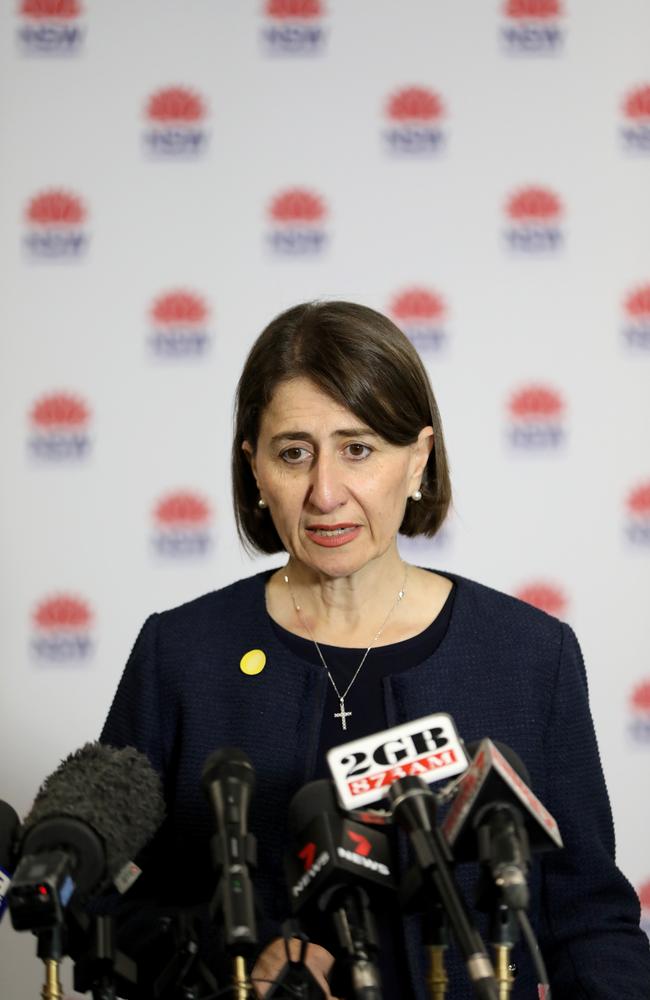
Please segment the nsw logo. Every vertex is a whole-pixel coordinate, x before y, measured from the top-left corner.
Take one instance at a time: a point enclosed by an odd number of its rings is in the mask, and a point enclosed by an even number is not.
[[[19,6],[19,25],[17,31],[17,40],[22,54],[37,56],[73,56],[79,52],[85,39],[86,29],[81,19],[82,6],[79,0],[22,0]]]
[[[29,202],[25,211],[26,230],[24,237],[24,247],[31,260],[43,261],[73,261],[82,257],[87,249],[89,237],[85,228],[87,211],[80,197],[71,192],[60,189],[48,189],[33,196]]]
[[[502,6],[502,19],[500,23],[500,38],[503,49],[508,55],[539,56],[552,56],[558,54],[562,48],[564,40],[562,24],[563,10],[559,0],[505,0]]]
[[[633,545],[650,547],[650,480],[637,485],[629,492],[625,500],[626,514],[626,534],[628,539]]]
[[[540,255],[557,253],[563,243],[563,232],[561,226],[563,207],[559,197],[551,190],[536,186],[527,186],[512,193],[507,199],[505,208],[506,218],[504,237],[507,247],[514,253],[525,255]]]
[[[295,187],[280,192],[272,198],[268,211],[270,229],[267,234],[267,240],[272,251],[278,255],[299,256],[309,256],[321,253],[327,241],[325,222],[327,213],[324,201],[321,196],[314,192],[303,188]]]
[[[87,660],[92,654],[94,645],[92,635],[93,615],[86,600],[68,593],[59,593],[45,598],[39,602],[32,615],[32,635],[31,644],[32,652],[39,661],[54,663],[75,663]]]
[[[326,44],[327,32],[324,23],[324,4],[319,0],[267,0],[264,4],[264,22],[261,32],[262,47],[266,54],[274,56],[313,56],[321,54]]]
[[[207,555],[212,545],[211,526],[212,515],[209,505],[202,497],[195,493],[187,491],[175,491],[160,498],[155,505],[153,514],[154,526],[152,542],[156,553],[165,558],[186,558],[203,557]]]
[[[648,936],[650,936],[650,879],[639,887],[638,894],[641,906],[641,927]]]
[[[650,746],[650,679],[638,684],[633,690],[630,697],[630,708],[631,712],[630,731],[632,738],[639,743]]]
[[[629,152],[645,154],[650,154],[650,84],[644,84],[629,92],[622,103],[623,121],[620,127],[620,133],[624,148]]]
[[[625,318],[623,328],[623,335],[626,346],[632,351],[650,351],[650,282],[630,291],[626,297],[624,303]]]
[[[28,439],[28,449],[32,456],[40,461],[49,462],[81,462],[89,456],[91,445],[89,432],[90,410],[85,401],[79,397],[65,392],[56,392],[44,396],[35,401],[29,414],[30,429]]]
[[[149,97],[145,110],[146,126],[143,132],[143,141],[146,152],[152,157],[158,159],[190,159],[198,157],[206,151],[209,137],[205,122],[207,113],[205,103],[202,97],[187,87],[179,86],[170,86],[158,90]]]
[[[443,126],[445,111],[442,100],[438,94],[431,90],[420,86],[410,86],[399,90],[390,95],[385,105],[385,117],[387,124],[383,132],[384,143],[391,153],[409,156],[424,157],[435,155],[440,152],[446,141],[446,133]]]
[[[565,405],[559,393],[551,387],[537,384],[532,384],[515,391],[511,396],[507,405],[509,421],[508,428],[508,439],[514,449],[531,451],[547,451],[556,449],[562,445],[565,439]]]
[[[442,297],[436,292],[430,289],[419,287],[412,287],[397,293],[392,300],[389,307],[391,317],[407,336],[416,349],[422,353],[440,353],[447,344],[447,334],[445,325],[446,307]]]
[[[568,607],[568,601],[566,595],[560,587],[552,583],[538,580],[529,582],[520,586],[514,593],[515,597],[555,617],[564,618]]]
[[[173,360],[199,358],[204,356],[211,342],[208,319],[209,315],[208,307],[200,295],[183,289],[177,289],[162,294],[153,301],[150,311],[151,332],[148,341],[150,350],[156,357]]]

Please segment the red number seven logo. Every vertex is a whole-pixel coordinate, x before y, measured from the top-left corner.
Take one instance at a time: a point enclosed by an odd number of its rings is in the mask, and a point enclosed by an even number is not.
[[[371,842],[363,835],[350,830],[348,830],[347,834],[351,840],[355,843],[354,853],[358,854],[365,857],[370,854],[372,847]]]

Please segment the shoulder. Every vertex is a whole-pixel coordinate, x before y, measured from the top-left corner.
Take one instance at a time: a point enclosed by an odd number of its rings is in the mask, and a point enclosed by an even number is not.
[[[249,623],[254,624],[263,618],[265,614],[264,594],[267,571],[234,582],[223,588],[204,594],[178,606],[161,612],[155,616],[158,628],[168,634],[196,634],[207,629],[221,631],[228,628],[240,627],[244,616]]]

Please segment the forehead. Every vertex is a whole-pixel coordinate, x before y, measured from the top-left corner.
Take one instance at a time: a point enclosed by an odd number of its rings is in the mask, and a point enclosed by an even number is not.
[[[301,377],[280,384],[262,414],[260,431],[274,433],[280,430],[303,428],[314,428],[337,425],[343,427],[359,426],[364,423],[347,408],[324,392],[308,379]]]

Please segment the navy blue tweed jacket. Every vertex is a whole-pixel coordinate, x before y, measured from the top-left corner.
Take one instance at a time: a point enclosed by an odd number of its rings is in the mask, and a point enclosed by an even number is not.
[[[390,725],[438,711],[450,712],[466,742],[487,736],[510,745],[528,766],[533,789],[558,822],[566,848],[535,861],[531,882],[531,917],[549,970],[554,1000],[648,1000],[650,996],[650,955],[647,938],[639,929],[639,905],[632,889],[615,865],[613,826],[590,713],[582,654],[571,628],[528,605],[469,580],[447,574],[457,584],[455,602],[447,634],[435,653],[416,667],[384,679],[384,695]],[[220,746],[238,746],[251,757],[258,778],[249,821],[258,842],[259,863],[256,881],[267,917],[261,932],[269,938],[289,912],[282,874],[288,803],[299,787],[313,779],[327,679],[322,669],[299,659],[277,639],[265,609],[264,589],[269,573],[262,573],[148,619],[134,646],[105,725],[101,740],[114,746],[133,745],[146,753],[163,778],[169,818],[155,845],[162,872],[176,871],[174,901],[183,904],[209,899],[214,887],[208,844],[214,825],[200,786],[201,767],[209,754]],[[403,922],[415,997],[426,1000],[424,951],[417,916]],[[522,1000],[538,996],[532,964],[521,944],[515,956],[518,972],[513,997]],[[462,967],[450,961],[450,1000],[468,1000],[472,995]],[[261,648],[267,656],[266,668],[256,676],[246,676],[239,667],[244,652]],[[459,870],[471,901],[472,868]]]

